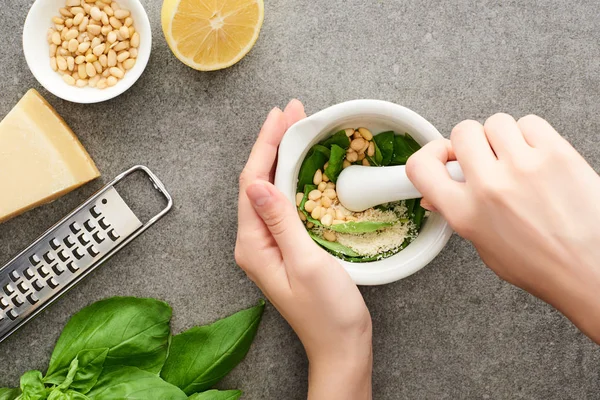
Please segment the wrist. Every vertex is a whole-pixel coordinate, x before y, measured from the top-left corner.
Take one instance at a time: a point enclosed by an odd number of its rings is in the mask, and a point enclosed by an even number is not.
[[[372,364],[373,363],[371,332],[360,340],[344,346],[345,350],[335,351],[327,350],[314,354],[309,355],[309,400],[318,400],[322,399],[333,400],[337,399],[352,400],[370,400],[372,396]]]

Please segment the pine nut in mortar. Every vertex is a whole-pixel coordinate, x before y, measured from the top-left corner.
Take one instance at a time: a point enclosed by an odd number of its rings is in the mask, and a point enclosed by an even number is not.
[[[347,261],[360,263],[378,260],[392,256],[402,250],[416,238],[426,216],[426,211],[420,205],[420,200],[416,199],[384,204],[359,213],[351,212],[341,205],[337,196],[335,183],[342,169],[352,165],[376,166],[399,165],[405,164],[409,156],[421,147],[408,134],[398,135],[390,131],[374,135],[368,128],[360,127],[341,130],[311,148],[301,166],[298,178],[296,202],[300,217],[310,235],[319,245],[332,254]]]
[[[63,76],[63,80],[69,85],[79,87],[90,87],[100,89],[115,86],[135,65],[140,44],[140,36],[134,27],[134,23],[129,10],[122,9],[117,2],[106,0],[95,1],[85,0],[66,0],[65,7],[58,9],[58,15],[51,19],[53,27],[49,29],[47,36],[49,47],[50,66],[55,71]]]

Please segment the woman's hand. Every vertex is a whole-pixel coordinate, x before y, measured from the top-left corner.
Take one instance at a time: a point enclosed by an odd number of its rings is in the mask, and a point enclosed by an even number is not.
[[[508,114],[495,114],[482,125],[474,121],[464,121],[453,129],[450,140],[439,140],[430,143],[408,160],[407,172],[411,180],[424,196],[423,207],[441,212],[458,234],[473,242],[483,260],[499,277],[528,291],[553,305],[569,318],[592,339],[600,344],[600,178],[575,149],[556,132],[545,120],[535,116],[528,116],[516,121]],[[451,180],[444,167],[446,161],[458,159],[465,175],[466,183],[458,183]]]
[[[252,150],[249,160],[240,177],[239,214],[237,242],[235,251],[236,261],[289,323],[298,335],[306,350],[310,362],[309,381],[309,399],[371,399],[372,337],[371,318],[359,290],[346,272],[336,260],[312,241],[300,220],[296,208],[272,184],[278,146],[286,130],[293,124],[306,116],[302,104],[296,100],[292,100],[283,113],[278,107],[271,111]]]

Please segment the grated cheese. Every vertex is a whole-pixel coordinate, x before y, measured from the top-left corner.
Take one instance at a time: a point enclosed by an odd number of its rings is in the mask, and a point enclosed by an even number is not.
[[[412,222],[403,223],[399,222],[392,226],[383,230],[375,232],[360,234],[355,234],[337,233],[337,241],[341,244],[350,248],[361,255],[366,256],[375,256],[379,254],[394,250],[401,246],[405,239],[411,236],[411,228]]]

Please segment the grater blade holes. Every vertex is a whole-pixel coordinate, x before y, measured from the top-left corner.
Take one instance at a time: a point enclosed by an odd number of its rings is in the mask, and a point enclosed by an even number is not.
[[[14,295],[15,290],[10,283],[7,283],[3,288],[4,291],[6,295],[11,296],[13,293]]]
[[[18,313],[13,309],[10,310],[6,312],[6,314],[8,317],[10,319],[14,321],[15,320],[18,318]]]
[[[52,238],[49,242],[50,246],[53,250],[57,250],[61,245],[59,241],[55,238]]]
[[[96,227],[91,220],[92,219],[89,219],[85,221],[83,225],[86,230],[91,233],[92,232],[96,229]]]
[[[15,307],[21,307],[24,303],[24,302],[18,295],[14,297],[11,300]]]
[[[71,237],[72,236],[68,236],[64,238],[63,241],[65,244],[69,249],[75,245],[75,243]]]
[[[32,294],[27,295],[26,298],[28,302],[32,305],[36,304],[39,300],[39,299],[34,293],[30,293]]]
[[[34,273],[31,269],[32,268],[27,267],[23,272],[23,276],[24,275],[26,279],[30,280],[34,278],[35,274]]]
[[[52,255],[50,251],[47,251],[43,256],[44,261],[49,264],[50,264],[55,261],[55,259],[53,255]]]
[[[69,260],[69,255],[65,254],[64,250],[60,250],[57,254],[57,255],[61,262],[65,262]]]
[[[101,244],[103,241],[104,243],[105,237],[99,232],[95,232],[92,236],[94,240],[97,244]]]
[[[20,279],[20,277],[17,271],[15,270],[14,270],[9,273],[9,274],[10,279],[14,282],[17,283]]]
[[[54,273],[58,276],[59,276],[65,271],[63,267],[58,264],[56,264],[51,267],[51,268]]]
[[[109,238],[113,241],[117,241],[120,237],[115,231],[116,230],[112,229],[107,234]]]
[[[25,294],[29,291],[29,287],[24,283],[26,282],[21,282],[17,285],[17,289],[23,294]]]
[[[82,254],[79,248],[75,248],[72,252],[74,257],[78,260],[81,260],[84,256],[83,252]]]
[[[37,271],[41,278],[44,278],[49,275],[49,272],[47,270],[45,266],[42,266],[38,268]]]
[[[69,227],[74,234],[75,234],[79,233],[82,229],[78,222],[75,221],[69,225]]]
[[[96,257],[99,253],[99,251],[93,246],[95,245],[91,245],[87,250],[91,257]]]
[[[9,305],[7,301],[4,297],[0,297],[0,309],[5,310]]]
[[[97,219],[103,214],[97,210],[97,206],[93,205],[89,210],[90,214],[95,218]]]
[[[45,285],[44,285],[37,279],[32,282],[32,286],[34,289],[34,290],[39,292],[40,291],[44,288]]]
[[[72,261],[71,261],[67,263],[67,267],[72,273],[76,273],[79,269],[79,267],[75,265]]]
[[[87,239],[85,233],[82,233],[78,238],[79,242],[84,246],[85,246],[90,243],[90,240]]]
[[[46,282],[51,289],[54,289],[60,285],[55,281],[53,277],[50,277]]]
[[[39,257],[36,255],[34,254],[29,257],[29,260],[32,266],[37,266],[41,261]]]
[[[99,220],[98,221],[99,226],[104,230],[107,230],[111,227],[110,223],[107,223],[104,217]]]

